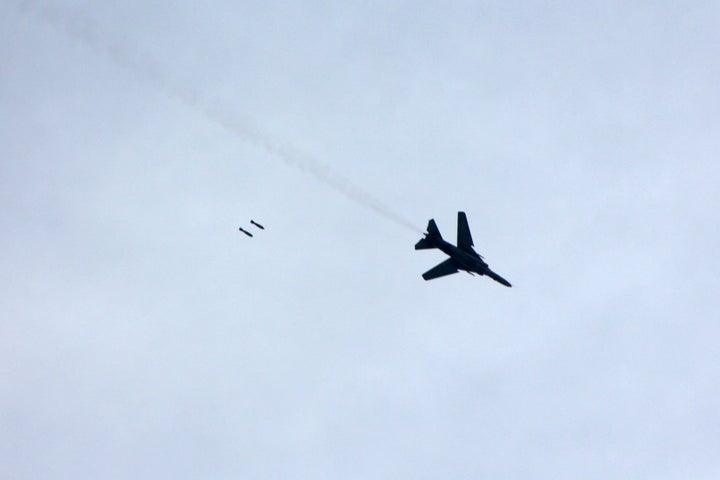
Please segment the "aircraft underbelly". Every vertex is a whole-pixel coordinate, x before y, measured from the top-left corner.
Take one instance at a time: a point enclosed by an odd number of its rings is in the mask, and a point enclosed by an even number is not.
[[[482,257],[473,248],[473,242],[466,216],[464,212],[458,212],[458,235],[457,245],[453,245],[443,239],[434,220],[430,219],[428,223],[427,232],[424,237],[415,245],[415,249],[419,250],[436,248],[446,254],[449,258],[427,271],[422,276],[425,280],[429,280],[453,274],[463,270],[471,274],[475,273],[482,276],[486,276],[508,287],[512,286],[508,281],[491,270]]]
[[[481,275],[483,275],[487,267],[484,265],[478,262],[473,258],[466,258],[463,256],[455,256],[453,259],[454,263],[461,269],[475,272]]]

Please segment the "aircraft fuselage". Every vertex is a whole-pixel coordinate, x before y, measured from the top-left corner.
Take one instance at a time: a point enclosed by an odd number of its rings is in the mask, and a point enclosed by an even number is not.
[[[455,273],[461,270],[487,276],[507,287],[511,287],[510,283],[502,277],[491,270],[488,265],[483,259],[473,248],[473,241],[467,223],[467,219],[464,212],[458,212],[458,244],[454,245],[443,239],[433,219],[428,222],[428,233],[415,246],[416,250],[437,248],[450,257],[445,261],[423,274],[423,279],[428,280]]]
[[[440,250],[451,258],[454,264],[460,269],[467,271],[476,273],[480,275],[485,275],[489,271],[488,264],[483,261],[479,254],[478,254],[473,250],[470,252],[464,250],[442,239],[431,239],[432,243]]]

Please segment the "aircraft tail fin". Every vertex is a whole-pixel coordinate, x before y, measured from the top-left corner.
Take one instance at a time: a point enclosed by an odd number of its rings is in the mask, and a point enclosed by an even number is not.
[[[443,239],[440,232],[434,220],[435,219],[430,219],[427,226],[428,236],[439,239]]]
[[[433,240],[442,240],[442,237],[434,219],[431,219],[428,224],[427,228],[427,232],[426,236],[419,241],[415,246],[415,250],[438,248]]]

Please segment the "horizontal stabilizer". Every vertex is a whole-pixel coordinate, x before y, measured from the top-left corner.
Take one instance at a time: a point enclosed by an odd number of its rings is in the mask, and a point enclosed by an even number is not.
[[[438,248],[427,238],[423,238],[415,244],[415,250],[429,249]]]

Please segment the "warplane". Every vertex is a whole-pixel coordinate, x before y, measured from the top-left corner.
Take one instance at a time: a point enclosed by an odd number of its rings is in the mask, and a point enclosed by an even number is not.
[[[249,232],[245,230],[241,227],[239,227],[239,231],[240,231],[246,235],[250,237],[253,237],[252,233]]]
[[[466,271],[472,275],[474,273],[488,276],[494,280],[508,287],[512,286],[509,282],[499,275],[492,271],[482,257],[473,248],[473,242],[465,213],[461,211],[458,213],[457,228],[457,246],[453,245],[442,238],[434,219],[430,219],[427,228],[427,233],[415,246],[415,250],[434,249],[439,249],[450,257],[421,275],[426,281],[436,278],[456,273],[460,270]]]

